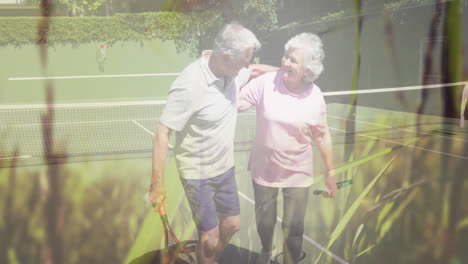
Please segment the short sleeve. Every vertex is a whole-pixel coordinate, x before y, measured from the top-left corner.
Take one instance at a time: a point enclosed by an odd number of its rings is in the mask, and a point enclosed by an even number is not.
[[[257,105],[257,102],[258,104],[260,98],[261,90],[263,87],[261,80],[259,80],[263,77],[261,75],[260,77],[253,79],[242,88],[241,89],[240,96],[241,100],[245,100],[248,104],[253,105]]]
[[[322,93],[320,92],[315,96],[319,97],[315,100],[320,104],[319,109],[318,120],[317,125],[313,126],[312,129],[322,134],[328,130],[327,113],[327,107]]]
[[[194,112],[193,101],[194,101],[188,89],[184,87],[179,86],[176,81],[169,91],[167,102],[160,119],[160,123],[175,131],[181,131],[185,126],[188,121]]]

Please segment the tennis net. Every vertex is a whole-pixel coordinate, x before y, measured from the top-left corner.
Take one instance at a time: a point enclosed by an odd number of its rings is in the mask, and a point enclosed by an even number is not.
[[[449,125],[456,129],[460,122],[464,108],[463,95],[468,96],[467,82],[460,83],[351,91],[323,92],[326,98],[329,124],[334,144],[343,143],[345,138],[360,133],[386,138],[399,137],[408,132],[440,131]],[[136,154],[147,157],[151,156],[153,136],[165,104],[164,100],[152,101],[59,104],[54,104],[54,149],[56,153],[64,153],[69,159],[82,160],[94,160],[96,156],[103,157],[111,155]],[[45,113],[47,105],[43,104],[33,105],[8,105],[0,106],[0,134],[2,138],[0,160],[17,158],[26,160],[33,159],[41,160],[43,156],[43,145],[41,126],[41,114]],[[235,140],[235,150],[240,151],[249,150],[255,136],[255,111],[239,112]],[[444,110],[447,105],[457,106],[460,112],[455,115]],[[355,98],[355,114],[349,115],[351,98]],[[446,94],[455,95],[448,100]]]

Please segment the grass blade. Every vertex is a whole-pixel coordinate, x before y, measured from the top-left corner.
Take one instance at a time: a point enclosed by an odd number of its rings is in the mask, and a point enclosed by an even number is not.
[[[367,156],[353,161],[342,164],[336,167],[335,170],[336,173],[342,173],[359,166],[368,162],[376,159],[401,148],[415,143],[416,142],[420,140],[420,137],[415,139],[407,142],[400,145],[395,146],[386,148],[382,150]],[[321,173],[323,174],[318,175],[316,179],[318,179],[319,182],[324,180],[325,178],[325,174]]]
[[[351,206],[340,221],[335,229],[332,233],[330,240],[327,246],[328,250],[342,233],[354,214],[355,214],[358,208],[362,201],[383,175],[392,163],[397,155],[396,153],[393,157],[379,173],[366,187],[356,200],[355,200]],[[319,263],[318,262],[322,254],[322,252],[317,259],[315,263]]]
[[[354,257],[356,258],[370,251],[375,245],[375,244],[371,246],[359,253]]]
[[[356,242],[358,237],[359,237],[360,234],[364,226],[364,224],[362,224],[358,227],[358,231],[357,229],[353,242],[352,247],[354,248]]]
[[[467,227],[468,227],[468,217],[466,217],[466,218],[460,221],[457,226],[457,230],[459,231]]]
[[[409,204],[416,196],[418,189],[414,189],[409,195],[389,218],[382,225],[382,227],[380,231],[380,234],[377,240],[378,244],[382,239],[388,232],[392,226],[395,221],[400,217],[404,210]]]
[[[378,217],[377,224],[377,228],[379,228],[383,220],[390,212],[393,207],[394,203],[394,201],[391,202],[386,204],[385,205],[381,211]]]

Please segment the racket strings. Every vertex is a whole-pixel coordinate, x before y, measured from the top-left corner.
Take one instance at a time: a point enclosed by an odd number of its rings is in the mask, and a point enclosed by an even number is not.
[[[177,244],[176,252],[174,253],[174,257],[175,255],[177,260],[178,256],[177,252],[181,252],[186,255],[190,264],[196,264],[195,260],[192,256],[190,251],[186,248],[185,247],[184,243],[180,242],[178,238],[176,236],[170,225],[166,215],[161,215],[161,218],[163,225],[165,241],[165,253],[163,259],[163,263],[166,264],[170,264],[170,262],[172,258],[170,258],[169,245],[169,234],[173,240]]]

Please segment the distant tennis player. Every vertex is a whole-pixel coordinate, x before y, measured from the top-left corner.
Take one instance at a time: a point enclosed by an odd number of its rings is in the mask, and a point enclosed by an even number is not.
[[[184,69],[171,86],[165,108],[162,115],[154,138],[153,169],[150,191],[150,198],[155,209],[166,203],[166,191],[163,181],[164,164],[167,156],[168,142],[171,132],[176,130],[176,139],[174,150],[177,167],[199,234],[199,242],[196,249],[197,263],[217,263],[222,252],[234,233],[240,229],[240,213],[234,166],[234,149],[233,145],[237,113],[238,91],[250,78],[259,75],[265,71],[274,71],[278,68],[265,65],[249,65],[254,52],[260,48],[260,43],[252,32],[237,23],[225,25],[215,39],[213,51],[205,50],[201,57]]]
[[[275,251],[273,243],[274,229],[277,217],[277,199],[278,191],[282,189],[284,206],[283,215],[283,263],[297,263],[301,257],[304,228],[304,221],[308,200],[309,188],[313,181],[313,153],[311,141],[314,140],[319,149],[328,172],[325,180],[326,190],[331,198],[335,196],[336,189],[331,137],[327,123],[326,106],[321,90],[314,82],[323,70],[322,62],[324,55],[320,38],[310,33],[302,33],[289,40],[285,46],[285,53],[282,59],[282,67],[280,71],[267,73],[253,80],[243,87],[240,94],[239,110],[243,111],[255,106],[257,115],[256,132],[255,142],[251,154],[249,168],[252,174],[255,200],[255,207],[257,228],[263,248],[257,263],[270,263]]]

